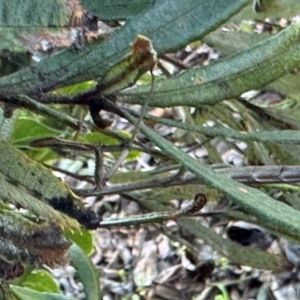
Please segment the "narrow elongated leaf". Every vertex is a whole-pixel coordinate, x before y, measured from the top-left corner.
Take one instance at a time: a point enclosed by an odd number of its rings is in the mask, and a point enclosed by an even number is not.
[[[70,250],[71,263],[77,271],[77,274],[84,287],[85,299],[88,300],[100,299],[100,284],[98,275],[97,271],[91,261],[86,254],[79,246],[74,243],[71,247]]]
[[[125,20],[136,15],[140,13],[144,10],[148,8],[155,3],[156,0],[112,0],[114,1],[108,0],[103,0],[100,2],[97,0],[82,0],[81,2],[84,7],[90,12],[98,16],[102,20],[106,20],[110,21],[115,20]]]
[[[289,73],[268,85],[268,88],[270,88],[270,90],[274,90],[284,95],[286,95],[287,98],[298,99],[298,96],[300,92],[300,85],[299,87],[300,75],[298,71],[300,66],[299,64],[291,71],[296,71],[294,72]],[[296,113],[296,109],[290,111],[293,113]],[[289,114],[287,111],[287,116],[289,116]]]
[[[40,292],[59,293],[59,287],[58,283],[52,275],[48,272],[44,270],[36,270],[32,272],[25,278],[27,279],[21,283],[25,287],[31,288],[35,290]]]
[[[225,256],[231,261],[240,265],[245,265],[250,266],[254,268],[274,270],[278,271],[289,265],[288,261],[283,257],[282,257],[265,252],[259,249],[255,249],[251,247],[244,247],[240,245],[234,243],[229,240],[223,238],[212,230],[204,227],[198,223],[195,219],[187,218],[182,218],[177,221],[181,227],[187,230],[198,238],[202,240],[209,245],[220,254]]]
[[[77,220],[83,225],[89,228],[94,228],[99,222],[94,212],[85,209],[81,199],[72,193],[68,187],[48,170],[36,162],[30,160],[23,152],[18,150],[8,143],[0,140],[0,150],[1,154],[0,159],[0,198],[8,202],[13,201],[14,204],[25,207],[38,215],[55,219],[61,226],[68,227],[78,227],[78,223],[74,220],[65,216],[58,211],[60,211],[72,217]],[[44,208],[47,211],[43,212]]]
[[[138,30],[140,33],[145,35],[153,42],[153,46],[159,54],[172,51],[184,46],[188,43],[204,36],[209,32],[215,29],[243,8],[249,1],[243,0],[222,2],[215,0],[209,2],[201,0],[196,1],[190,0],[183,2],[179,0],[173,1],[160,0],[150,7],[148,11],[129,20],[124,28],[125,32]],[[199,20],[206,20],[200,23]]]
[[[282,101],[280,106],[265,105],[265,106],[260,108],[275,119],[283,122],[287,124],[291,125],[295,128],[300,129],[300,113],[299,109],[300,107],[299,102],[292,100],[293,101],[288,101],[292,99],[289,99]],[[297,90],[297,88],[295,85],[295,90]]]
[[[248,213],[254,216],[253,221],[293,240],[300,240],[300,226],[299,228],[300,213],[287,205],[274,200],[270,197],[255,189],[244,185],[218,174],[209,168],[204,166],[196,160],[192,158],[181,150],[177,148],[171,143],[163,138],[143,124],[141,124],[139,128],[150,140],[164,152],[187,168],[191,172],[201,179],[208,185],[224,193],[234,202],[243,208]],[[128,119],[135,123],[133,118],[130,115],[126,114]]]
[[[270,37],[270,33],[260,33],[262,34],[252,33],[252,34],[240,31],[234,32],[223,32],[221,28],[209,34],[209,35],[204,38],[204,42],[211,46],[225,55],[231,55],[242,50],[244,50],[250,47],[256,43],[265,40]],[[290,98],[297,99],[300,92],[300,87],[298,83],[300,80],[300,75],[298,71],[299,66],[298,64],[292,72],[288,73],[268,85],[266,89],[271,89],[272,91],[276,91]],[[298,110],[293,110],[294,113]]]
[[[9,300],[23,300],[23,299],[16,295],[12,290],[7,282],[3,282],[1,285],[0,290],[0,294],[1,292],[2,299]]]
[[[43,293],[35,291],[31,289],[26,288],[12,285],[11,288],[14,293],[18,295],[19,299],[26,300],[76,300],[75,298],[53,293]]]
[[[282,76],[300,63],[300,47],[298,42],[300,34],[300,23],[295,23],[275,36],[258,44],[252,48],[248,49],[228,58],[219,60],[206,67],[198,69],[191,69],[173,78],[159,81],[157,82],[149,105],[162,107],[182,105],[189,106],[198,106],[202,104],[214,104],[225,99],[237,97],[248,90],[260,88]],[[148,96],[150,86],[142,86],[122,93],[124,102],[142,104]]]
[[[256,132],[241,132],[231,129],[223,127],[209,127],[193,125],[180,122],[168,119],[154,117],[150,115],[146,117],[156,122],[170,126],[172,126],[190,131],[196,132],[210,136],[217,136],[227,138],[232,138],[245,141],[249,141],[270,142],[288,144],[300,144],[300,131],[296,130],[264,130]]]
[[[53,207],[46,203],[40,195],[33,195],[35,191],[30,191],[30,190],[5,176],[0,172],[0,199],[5,202],[15,205],[17,207],[21,207],[27,209],[32,213],[38,217],[44,219],[49,219],[54,220],[63,227],[79,228],[79,224],[76,220],[72,219],[60,212],[54,209]]]
[[[154,49],[160,54],[180,48],[192,41],[201,38],[208,33],[216,28],[244,7],[250,0],[230,0],[223,2],[216,0],[207,1],[203,0],[194,1],[190,0],[183,2],[180,0],[159,0],[146,11],[127,21],[125,25],[109,38],[100,45],[91,45],[87,47],[79,53],[75,53],[71,51],[64,51],[54,56],[48,58],[29,68],[25,68],[14,74],[0,79],[0,93],[10,94],[21,93],[27,94],[33,92],[48,91],[52,89],[96,78],[102,78],[108,71],[113,66],[120,62],[125,56],[129,54],[129,44],[134,40],[137,35],[141,34],[147,37],[152,41]],[[199,20],[206,20],[206,22],[199,22]]]

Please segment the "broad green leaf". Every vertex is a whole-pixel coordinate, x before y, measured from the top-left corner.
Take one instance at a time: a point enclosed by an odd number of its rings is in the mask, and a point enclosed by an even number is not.
[[[30,158],[38,162],[42,163],[46,163],[53,162],[54,159],[58,159],[59,157],[59,155],[52,150],[48,148],[40,149],[34,149],[30,148],[28,149],[24,148],[23,150],[26,155]]]
[[[113,138],[108,132],[107,135],[105,131],[101,132],[96,132],[95,130],[95,132],[84,134],[79,134],[78,139],[79,142],[96,144],[111,145],[115,145],[119,144],[119,143],[118,139]]]
[[[144,35],[152,41],[153,47],[156,51],[158,55],[167,52],[181,48],[190,42],[201,38],[216,28],[244,7],[250,0],[230,0],[223,2],[216,0],[207,1],[203,0],[196,1],[190,0],[183,2],[180,0],[165,0],[163,1],[158,1],[146,11],[128,20],[124,26],[117,31],[109,38],[99,45],[95,44],[87,45],[85,49],[77,53],[71,51],[65,50],[54,56],[45,59],[29,68],[25,68],[13,74],[0,79],[0,91],[5,88],[5,94],[16,93],[30,93],[49,90],[97,78],[102,79],[110,68],[122,61],[124,57],[130,53],[129,44],[140,34]],[[207,20],[204,22],[198,22],[198,20]]]
[[[93,239],[93,237],[90,231],[83,229],[79,230],[81,231],[75,230],[77,231],[68,231],[70,230],[65,231],[65,236],[71,240],[75,243],[84,251],[86,255],[91,255],[94,250]]]
[[[96,268],[83,250],[77,245],[74,242],[70,249],[71,263],[76,270],[79,279],[82,283],[84,287],[85,297],[86,300],[91,300],[100,299],[101,295],[100,287],[100,283]]]
[[[44,270],[35,270],[29,275],[28,275],[26,279],[22,284],[25,287],[41,292],[56,293],[60,293],[60,289],[59,288],[58,283],[50,273]]]
[[[82,0],[81,2],[83,6],[87,9],[92,13],[96,15],[102,20],[112,21],[113,20],[124,20],[134,16],[153,5],[156,0],[112,0],[114,1],[108,0],[102,0],[100,4],[98,0]]]
[[[300,34],[300,23],[295,23],[275,36],[264,41],[247,50],[238,53],[228,58],[221,59],[203,68],[193,69],[188,70],[173,78],[156,82],[154,90],[152,94],[153,98],[148,105],[161,107],[182,105],[189,106],[198,106],[204,104],[208,104],[213,105],[223,100],[238,97],[244,92],[253,89],[258,89],[275,80],[300,63],[300,47],[298,42]],[[132,104],[143,103],[148,96],[150,87],[148,86],[141,86],[122,93],[123,101]]]
[[[206,184],[224,193],[234,202],[243,208],[246,212],[254,217],[253,221],[271,230],[292,240],[300,241],[300,232],[299,225],[300,213],[289,206],[283,203],[278,202],[256,189],[246,186],[217,173],[197,161],[181,150],[177,148],[171,143],[153,131],[143,124],[142,123],[139,127],[142,133],[148,137],[152,142],[164,152],[181,164],[194,174]],[[126,114],[126,116],[132,123],[134,120],[130,115]]]
[[[53,293],[43,293],[26,288],[17,286],[10,285],[12,286],[10,286],[14,293],[20,297],[20,299],[25,300],[76,300],[75,298],[57,294]]]
[[[58,94],[72,96],[77,95],[77,94],[86,92],[89,90],[90,90],[95,87],[96,83],[95,81],[87,81],[85,82],[84,82],[76,84],[63,88],[60,89],[55,92],[55,94]]]
[[[18,119],[14,123],[14,131],[11,138],[12,143],[19,146],[27,146],[31,141],[48,136],[55,136],[60,134],[61,132],[52,128],[51,128],[44,124],[45,119],[38,116],[30,115],[32,116],[24,116],[20,115]]]
[[[110,133],[111,132],[104,131],[100,132],[94,132],[86,134],[80,134],[78,138],[78,141],[92,143],[96,145],[102,144],[103,145],[116,145],[120,144],[120,140],[113,137]],[[126,159],[129,160],[134,160],[141,155],[141,152],[135,150],[131,150],[128,155]],[[117,133],[120,136],[118,137],[123,136],[122,140],[128,140],[131,136],[127,133],[129,132],[121,131]],[[119,152],[111,152],[112,155],[116,157],[119,155]]]

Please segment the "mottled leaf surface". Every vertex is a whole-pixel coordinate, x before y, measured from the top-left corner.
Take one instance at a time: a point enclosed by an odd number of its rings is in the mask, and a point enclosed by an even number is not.
[[[222,59],[203,68],[191,69],[180,74],[170,79],[161,80],[156,82],[154,91],[152,94],[153,99],[148,105],[161,107],[183,105],[188,106],[198,106],[202,104],[208,104],[213,105],[223,100],[238,97],[244,92],[253,89],[258,89],[275,80],[282,76],[300,63],[300,48],[298,41],[300,34],[300,23],[295,23],[275,36],[268,39],[246,50],[240,52],[228,58]],[[138,103],[141,104],[148,96],[150,86],[142,86],[131,90],[123,92],[123,101],[134,104]]]
[[[102,0],[101,2],[97,0],[82,0],[81,2],[83,6],[87,9],[92,13],[96,15],[102,20],[106,21],[119,20],[125,20],[136,15],[140,13],[144,10],[149,8],[150,6],[154,4],[156,0]]]
[[[89,228],[94,228],[98,223],[96,215],[91,211],[85,209],[81,199],[73,194],[69,188],[59,179],[52,174],[51,171],[45,168],[40,164],[29,159],[23,152],[18,150],[8,143],[0,140],[0,151],[2,154],[0,157],[0,183],[1,187],[0,196],[3,200],[28,209],[39,216],[56,220],[62,227],[71,227],[79,228],[79,222]]]
[[[203,0],[194,2],[196,1],[191,0],[183,2],[179,0],[158,1],[145,12],[128,20],[124,26],[118,30],[109,38],[99,45],[94,44],[87,47],[79,53],[75,53],[67,50],[46,59],[30,68],[25,68],[14,74],[6,77],[0,80],[0,91],[5,88],[5,93],[28,93],[42,90],[47,91],[51,89],[73,84],[84,81],[97,78],[101,79],[108,71],[113,66],[119,63],[130,51],[129,44],[135,39],[137,35],[141,34],[147,37],[151,40],[158,55],[163,53],[181,48],[190,42],[201,38],[216,28],[244,7],[250,1],[244,0],[221,2],[215,0],[207,2]],[[207,22],[199,23],[201,19],[207,20]]]

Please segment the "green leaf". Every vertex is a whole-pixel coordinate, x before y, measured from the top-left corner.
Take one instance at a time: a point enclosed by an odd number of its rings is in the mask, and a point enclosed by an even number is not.
[[[179,0],[174,1],[157,1],[147,12],[129,20],[124,28],[124,31],[134,30],[146,36],[152,41],[154,49],[160,54],[176,50],[191,42],[201,38],[215,29],[243,8],[250,1],[244,0],[220,2],[216,0],[212,0],[208,2],[204,0],[200,0],[196,1],[190,0],[183,2]],[[204,20],[198,23],[197,20]],[[197,26],[194,25],[197,21]]]
[[[26,208],[31,212],[41,217],[53,219],[61,226],[67,228],[80,228],[78,221],[88,228],[93,228],[98,224],[98,220],[94,212],[85,209],[82,200],[71,192],[71,190],[59,179],[53,175],[51,171],[40,164],[29,159],[23,152],[18,150],[8,143],[0,140],[0,151],[2,154],[0,157],[0,198],[4,201]]]
[[[71,15],[65,1],[59,0],[48,1],[30,0],[21,0],[23,1],[15,0],[10,1],[0,0],[0,11],[4,12],[0,17],[0,31],[1,45],[2,49],[8,49],[15,52],[22,51],[26,51],[27,49],[21,41],[23,36],[30,34],[37,34],[44,29],[54,27],[59,28],[57,27],[65,28]]]
[[[178,221],[181,227],[187,231],[211,246],[215,251],[229,259],[231,262],[236,263],[240,265],[245,265],[260,269],[279,270],[288,264],[287,260],[283,257],[265,252],[259,249],[256,249],[252,247],[245,247],[231,241],[223,238],[212,230],[201,225],[195,219],[184,217],[186,218],[182,218]]]
[[[98,0],[82,0],[81,2],[85,8],[86,8],[92,13],[98,16],[102,20],[112,21],[113,20],[124,20],[134,16],[153,5],[156,0],[138,0],[140,1],[132,0],[102,0],[100,5]]]
[[[179,149],[143,124],[142,123],[139,127],[142,133],[146,135],[151,141],[165,153],[180,163],[200,179],[206,184],[224,193],[234,202],[243,208],[246,212],[255,217],[254,221],[278,234],[295,241],[300,240],[300,230],[298,224],[300,213],[289,206],[283,203],[276,201],[263,193],[253,188],[246,186],[217,173],[209,168],[203,165]],[[126,116],[133,124],[135,121],[130,115],[126,114]]]
[[[40,292],[59,293],[60,291],[58,284],[58,283],[50,273],[44,270],[34,270],[31,274],[27,276],[25,281],[22,284],[23,286]]]
[[[296,130],[269,130],[259,129],[258,126],[256,128],[257,132],[243,132],[237,131],[232,129],[219,126],[215,126],[209,127],[193,125],[172,120],[163,118],[159,118],[149,115],[145,117],[158,123],[164,124],[170,126],[180,128],[186,130],[190,132],[195,132],[203,134],[208,136],[212,136],[228,138],[233,138],[238,140],[247,141],[254,141],[276,143],[285,144],[289,144],[300,145],[299,135],[300,137],[300,131]]]
[[[260,33],[262,34],[254,33],[249,33],[241,31],[231,32],[233,31],[225,31],[220,28],[203,38],[204,42],[220,52],[224,55],[231,55],[237,52],[244,50],[251,47],[259,42],[263,41],[270,37],[270,33]]]
[[[85,229],[81,229],[80,231],[76,230],[77,231],[68,231],[70,230],[65,231],[65,236],[69,239],[71,240],[79,246],[86,254],[87,255],[91,255],[93,252],[94,250],[93,239],[92,233]]]
[[[74,243],[71,247],[70,250],[71,263],[76,270],[78,276],[84,287],[85,296],[86,296],[85,300],[91,300],[100,299],[101,294],[100,287],[100,283],[98,275],[94,265],[84,252],[79,246]]]
[[[13,53],[2,48],[2,52],[0,52],[0,76],[4,76],[12,73],[17,71],[18,70],[23,67],[28,66],[32,63],[32,56],[28,51],[24,52]],[[9,42],[13,42],[13,39],[10,39]],[[1,35],[1,28],[0,30],[0,37]],[[1,47],[4,47],[3,43]],[[9,49],[8,47],[5,49]],[[20,41],[16,41],[19,42],[20,44]],[[5,37],[8,38],[8,36]]]
[[[274,90],[281,93],[281,94],[286,95],[287,98],[298,99],[298,96],[300,92],[300,85],[299,87],[300,76],[299,69],[300,65],[297,65],[292,71],[296,71],[287,74],[276,81],[269,84],[267,88]],[[298,111],[294,109],[290,112],[294,114]],[[288,113],[287,111],[287,115],[289,115]]]
[[[300,13],[300,4],[298,1],[290,0],[253,0],[251,4],[250,4],[236,16],[233,19],[233,21],[237,21],[249,19],[261,20],[263,21],[267,18],[275,19],[285,18],[289,18],[295,16]],[[259,9],[255,9],[255,3],[260,2]]]
[[[258,89],[275,80],[300,63],[300,47],[298,42],[300,34],[300,23],[295,23],[275,36],[264,41],[247,50],[238,53],[228,58],[218,60],[218,61],[202,68],[188,70],[173,78],[157,81],[155,86],[149,106],[155,106],[162,107],[182,105],[187,106],[198,106],[204,104],[208,104],[213,105],[223,100],[238,97],[244,92],[253,89]],[[141,86],[122,93],[123,102],[134,104],[142,104],[148,96],[149,92],[150,86]]]
[[[268,33],[260,33],[262,34],[252,33],[252,34],[241,31],[236,31],[234,32],[230,31],[226,32],[220,28],[206,36],[203,41],[225,55],[231,55],[235,53],[248,48],[260,41],[267,39],[271,35]],[[300,87],[298,83],[300,79],[299,68],[298,64],[291,72],[286,74],[268,85],[267,88],[280,93],[287,97],[297,99],[300,92]]]
[[[88,46],[79,53],[75,53],[66,50],[56,55],[43,60],[39,63],[15,73],[0,80],[0,93],[4,88],[5,94],[16,93],[27,94],[42,90],[45,91],[97,78],[101,79],[109,70],[113,66],[122,61],[124,57],[130,53],[129,44],[135,39],[137,35],[141,34],[149,38],[152,42],[154,48],[158,55],[167,52],[181,48],[190,42],[199,39],[223,23],[247,4],[249,0],[230,0],[223,2],[216,0],[207,1],[203,0],[194,1],[190,0],[183,2],[180,0],[167,0],[163,1],[158,1],[145,12],[128,20],[124,26],[117,31],[109,38],[99,45],[93,44]],[[200,22],[197,20],[206,20],[206,22]]]
[[[0,246],[2,258],[9,261],[14,261],[33,264],[46,264],[52,267],[66,263],[67,252],[71,244],[64,236],[61,228],[53,222],[46,222],[39,224],[35,223],[24,217],[20,214],[11,212],[3,209],[0,213],[1,235]]]
[[[10,286],[14,293],[18,295],[22,300],[76,300],[75,298],[57,294],[53,293],[43,293],[35,291],[34,290],[22,287],[10,285],[12,286]]]
[[[96,83],[95,81],[87,81],[83,82],[76,84],[63,88],[60,89],[55,92],[55,94],[67,95],[68,96],[77,95],[77,94],[86,92],[90,90],[95,87]]]
[[[101,132],[96,132],[95,130],[95,132],[84,134],[79,134],[78,139],[78,141],[85,143],[99,144],[108,145],[115,145],[119,144],[119,143],[118,139],[112,137],[109,132],[106,133],[105,131]]]
[[[38,0],[25,0],[21,1],[15,0],[6,1],[2,0],[0,2],[0,11],[6,12],[0,16],[0,27],[11,27],[36,26],[46,27],[51,26],[65,26],[68,21],[66,17],[67,13],[67,7],[63,0],[55,0],[48,2],[42,2]]]
[[[12,143],[19,146],[27,146],[32,141],[40,138],[44,138],[46,136],[55,136],[61,133],[60,131],[51,128],[44,124],[45,119],[39,116],[31,114],[26,114],[28,115],[21,114],[15,122],[14,125],[14,131],[11,138]]]
[[[4,281],[3,283],[2,281],[1,292],[2,299],[7,300],[23,300],[15,294],[12,290],[10,286],[9,286],[7,282]]]

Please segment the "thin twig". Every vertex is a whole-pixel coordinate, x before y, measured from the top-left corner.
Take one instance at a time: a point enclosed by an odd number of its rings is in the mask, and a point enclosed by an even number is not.
[[[151,79],[151,88],[148,96],[146,100],[143,104],[138,118],[136,122],[135,127],[132,133],[132,135],[126,147],[122,152],[119,157],[113,165],[107,172],[103,177],[103,183],[106,183],[113,174],[118,170],[120,166],[126,158],[127,157],[134,142],[135,137],[138,131],[140,123],[141,123],[143,118],[146,113],[147,108],[152,96],[154,87],[154,80],[155,78],[151,70],[152,81]],[[122,110],[119,111],[122,112]]]
[[[30,144],[31,147],[50,147],[53,149],[58,148],[61,150],[62,146],[64,148],[78,151],[89,152],[93,151],[93,147],[99,147],[99,145],[92,144],[88,143],[82,143],[60,139],[55,137],[49,137],[47,138],[43,138],[32,141]],[[150,149],[141,144],[137,142],[135,144],[140,146],[132,146],[132,150],[134,150],[152,155],[154,157],[165,159],[167,158],[160,151],[156,150]],[[102,145],[101,146],[103,152],[121,152],[124,148],[124,143],[119,145],[112,145],[108,146]]]
[[[1,100],[2,101],[8,103],[14,104],[14,105],[29,109],[32,111],[34,111],[39,114],[49,116],[74,129],[77,130],[80,128],[80,121],[72,118],[69,116],[65,114],[59,112],[43,104],[36,101],[25,95],[18,95],[13,98]]]
[[[190,68],[187,66],[179,60],[176,59],[166,54],[164,54],[160,56],[160,59],[162,59],[174,65],[180,69],[184,70]]]
[[[212,168],[217,172],[226,175],[230,178],[246,184],[291,184],[300,182],[300,166],[247,166],[243,167]],[[148,176],[151,178],[132,182],[104,187],[100,192],[95,192],[91,190],[77,191],[80,195],[89,196],[100,196],[114,194],[118,194],[127,192],[147,189],[151,188],[175,186],[181,186],[189,184],[203,184],[203,182],[194,175],[190,173],[186,173],[184,176],[176,177],[174,180],[174,174],[163,176]],[[298,186],[289,186],[287,188],[300,190]]]
[[[198,193],[195,197],[193,203],[189,206],[183,209],[178,210],[173,212],[157,212],[136,216],[132,216],[125,218],[119,219],[115,218],[107,219],[101,222],[100,223],[99,227],[109,228],[116,226],[128,226],[159,222],[160,223],[169,220],[175,220],[180,217],[185,216],[193,215],[204,207],[207,202],[206,195]]]
[[[95,188],[97,191],[102,189],[102,185],[103,179],[102,180],[103,172],[103,153],[102,148],[103,147],[99,146],[95,148],[94,147],[95,155],[95,173],[94,175],[96,188]]]
[[[81,181],[85,181],[91,184],[94,184],[94,180],[90,177],[92,176],[83,175],[79,175],[57,167],[45,164],[42,164],[46,167],[54,171],[56,171],[71,177]]]

